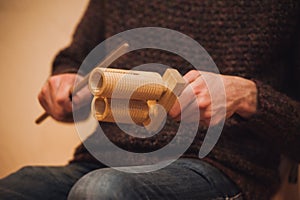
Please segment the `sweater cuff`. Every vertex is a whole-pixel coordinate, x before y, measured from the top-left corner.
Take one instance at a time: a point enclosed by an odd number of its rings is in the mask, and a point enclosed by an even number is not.
[[[53,70],[51,74],[52,76],[61,74],[72,73],[76,74],[78,71],[78,69],[68,66],[60,66],[62,67],[58,67],[54,70]]]

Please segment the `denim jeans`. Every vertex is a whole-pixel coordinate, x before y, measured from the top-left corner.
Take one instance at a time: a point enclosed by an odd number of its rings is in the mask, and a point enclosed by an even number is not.
[[[241,194],[236,185],[217,169],[202,161],[194,159],[187,159],[183,158],[176,161],[170,165],[162,169],[152,172],[135,174],[122,172],[114,169],[104,167],[96,169],[96,165],[81,163],[70,164],[64,167],[26,167],[5,178],[0,181],[0,199],[68,199],[86,199],[90,200],[97,199],[105,200],[108,199],[128,200],[143,199],[178,199],[182,200],[186,199],[191,200],[195,199],[199,200],[222,199],[242,199]]]

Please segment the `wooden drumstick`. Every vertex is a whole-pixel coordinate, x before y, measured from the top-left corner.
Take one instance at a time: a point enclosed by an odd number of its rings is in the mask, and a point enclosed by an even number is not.
[[[122,44],[111,52],[107,57],[105,57],[103,61],[99,63],[96,67],[101,67],[105,68],[107,67],[114,61],[121,56],[126,53],[129,47],[129,45],[128,43],[124,43]],[[90,73],[84,77],[82,81],[81,81],[75,86],[70,90],[70,97],[75,94],[88,84],[89,77]],[[44,112],[43,114],[38,117],[35,121],[36,124],[39,124],[45,120],[49,115],[47,112]]]

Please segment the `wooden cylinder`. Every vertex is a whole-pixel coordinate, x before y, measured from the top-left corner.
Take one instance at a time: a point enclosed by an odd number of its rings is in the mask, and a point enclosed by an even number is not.
[[[159,73],[153,72],[138,71],[128,70],[123,70],[107,68],[95,68],[91,73],[89,80],[89,87],[94,96],[100,96],[108,98],[116,98],[121,99],[148,100],[158,100],[166,90],[164,83]]]
[[[104,98],[95,96],[92,102],[91,107],[92,112],[95,118],[99,121],[111,122],[126,123],[132,123],[132,121],[137,124],[142,125],[149,117],[149,110],[148,105],[146,102],[138,100],[129,100],[119,99],[114,99],[113,101],[113,105],[112,104],[112,100],[108,98]],[[114,118],[114,116],[117,116],[117,119]]]

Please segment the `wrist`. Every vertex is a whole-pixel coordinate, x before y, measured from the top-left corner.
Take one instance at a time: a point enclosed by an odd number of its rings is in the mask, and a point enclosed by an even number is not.
[[[257,88],[255,82],[254,82],[250,80],[241,78],[242,80],[239,81],[242,85],[240,92],[242,92],[242,97],[238,108],[236,112],[238,114],[243,117],[247,118],[256,113],[257,107]]]

